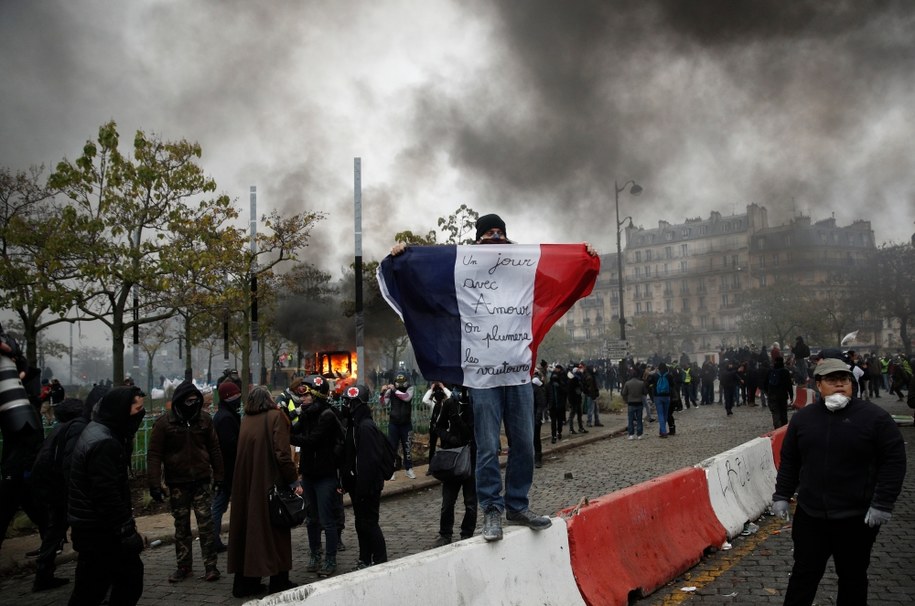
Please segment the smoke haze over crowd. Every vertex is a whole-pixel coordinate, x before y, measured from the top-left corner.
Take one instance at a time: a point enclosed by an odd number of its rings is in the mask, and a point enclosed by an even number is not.
[[[352,258],[353,156],[363,158],[365,258],[382,259],[398,230],[427,231],[461,204],[506,217],[510,236],[523,242],[592,242],[603,252],[615,250],[614,181],[638,180],[645,192],[637,199],[622,193],[621,214],[646,227],[719,212],[740,214],[751,201],[768,208],[770,225],[803,213],[817,220],[834,215],[841,226],[857,219],[871,220],[878,242],[909,240],[915,218],[915,77],[915,8],[907,1],[792,2],[731,0],[459,2],[449,0],[357,2],[139,0],[132,2],[52,0],[0,3],[0,52],[6,83],[0,95],[0,164],[15,170],[75,157],[103,123],[114,118],[126,143],[137,128],[170,140],[185,138],[203,145],[202,165],[247,216],[247,187],[257,185],[259,210],[318,210],[327,212],[303,258],[336,273]]]

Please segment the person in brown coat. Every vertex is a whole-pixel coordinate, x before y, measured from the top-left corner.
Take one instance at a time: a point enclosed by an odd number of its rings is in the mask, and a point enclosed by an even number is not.
[[[292,561],[291,530],[272,525],[267,507],[267,492],[274,483],[282,482],[291,486],[300,496],[303,492],[290,451],[290,423],[286,414],[278,409],[268,389],[261,385],[252,390],[246,402],[238,440],[236,464],[233,481],[227,566],[228,573],[234,573],[233,597],[255,596],[266,591],[273,593],[297,586],[288,579]],[[270,577],[269,589],[259,581],[266,576]]]

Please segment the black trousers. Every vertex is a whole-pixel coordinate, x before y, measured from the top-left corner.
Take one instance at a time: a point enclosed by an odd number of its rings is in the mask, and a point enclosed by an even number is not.
[[[459,491],[463,491],[464,514],[460,528],[460,538],[468,538],[474,535],[476,525],[478,508],[476,492],[476,478],[472,476],[464,480],[448,480],[442,482],[442,501],[440,517],[440,535],[449,537],[453,536],[453,527],[455,519],[455,507]]]
[[[794,563],[784,602],[785,606],[809,606],[813,603],[819,583],[823,575],[829,558],[833,558],[838,579],[837,606],[866,606],[868,584],[867,573],[872,549],[879,528],[871,528],[864,523],[863,516],[838,520],[830,520],[815,518],[809,515],[798,505],[792,528],[792,537],[794,544]]]
[[[20,508],[24,511],[32,522],[38,526],[41,536],[45,534],[48,521],[47,507],[37,502],[33,494],[30,483],[20,476],[9,476],[0,480],[0,546],[4,539],[9,525]]]
[[[115,542],[105,547],[101,546],[104,541],[99,541],[92,549],[79,552],[75,576],[75,582],[68,606],[93,606],[101,604],[110,588],[108,604],[112,606],[135,606],[143,593],[144,566],[139,554],[125,554]]]
[[[53,576],[56,569],[56,558],[57,550],[65,541],[68,528],[67,513],[67,500],[59,499],[48,505],[48,525],[42,540],[36,564],[36,579],[47,579]]]
[[[366,565],[380,564],[387,561],[386,541],[379,525],[380,515],[380,492],[374,494],[357,498],[353,500],[354,525],[357,535],[359,546],[359,560]]]
[[[551,431],[551,436],[556,438],[561,437],[563,427],[565,423],[565,402],[560,403],[554,402],[550,407]]]
[[[570,431],[574,429],[574,423],[576,416],[579,429],[583,429],[582,418],[582,400],[580,396],[576,397],[569,396],[570,409],[568,418]]]

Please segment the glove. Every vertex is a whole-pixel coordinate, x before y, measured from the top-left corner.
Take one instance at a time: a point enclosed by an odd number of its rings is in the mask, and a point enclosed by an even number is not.
[[[777,500],[773,502],[771,509],[775,515],[787,520],[789,516],[789,509],[790,505],[789,501],[785,500]]]
[[[165,500],[165,496],[161,488],[162,487],[151,487],[149,492],[152,499],[159,503],[163,503]]]
[[[867,512],[864,519],[865,523],[871,528],[878,527],[887,522],[891,519],[893,513],[880,510],[873,507],[870,507]]]
[[[141,553],[145,546],[144,538],[136,532],[132,533],[121,539],[121,549],[123,553],[132,555]]]

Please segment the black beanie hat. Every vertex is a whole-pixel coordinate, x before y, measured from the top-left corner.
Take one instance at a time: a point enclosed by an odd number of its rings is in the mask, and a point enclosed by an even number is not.
[[[507,240],[507,235],[505,223],[497,214],[488,214],[478,218],[476,222],[476,241],[479,241],[486,232],[492,229],[497,228],[501,229]]]

